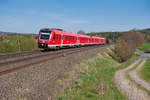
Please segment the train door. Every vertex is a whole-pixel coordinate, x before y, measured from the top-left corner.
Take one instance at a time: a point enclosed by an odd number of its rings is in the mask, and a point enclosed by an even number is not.
[[[79,36],[77,36],[77,45],[79,45]]]
[[[63,32],[61,35],[61,47],[63,44]]]
[[[61,34],[56,34],[56,40],[55,38],[56,42],[56,45],[60,45],[61,43]]]

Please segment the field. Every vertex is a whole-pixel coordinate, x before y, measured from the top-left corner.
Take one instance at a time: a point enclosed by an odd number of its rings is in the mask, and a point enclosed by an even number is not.
[[[34,35],[29,35],[13,34],[0,34],[0,53],[9,53],[16,52],[27,51],[38,50],[37,41],[38,40],[36,40]]]
[[[150,43],[145,43],[144,45],[138,48],[139,50],[146,51],[150,50]]]
[[[149,58],[141,69],[139,73],[142,78],[147,81],[150,82],[150,60]]]

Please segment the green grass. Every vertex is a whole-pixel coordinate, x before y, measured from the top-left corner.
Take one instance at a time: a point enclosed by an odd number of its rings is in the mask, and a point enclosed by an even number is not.
[[[142,46],[137,48],[140,50],[145,51],[146,51],[150,50],[150,43],[146,43]]]
[[[150,60],[149,58],[139,72],[139,75],[145,80],[149,82],[150,82]]]
[[[125,63],[118,67],[113,67],[119,65],[119,63],[110,58],[99,58],[99,57],[93,60],[89,60],[84,62],[87,66],[79,66],[82,68],[82,72],[80,76],[76,79],[75,80],[72,84],[68,86],[63,90],[61,91],[57,97],[58,100],[127,100],[127,97],[122,94],[117,88],[113,81],[113,79],[115,72],[116,71],[120,69],[124,68],[128,66],[136,60],[136,57],[134,57]]]
[[[0,53],[8,53],[15,52],[19,52],[19,46],[17,41],[21,42],[20,43],[20,51],[27,51],[38,50],[37,41],[34,36],[30,35],[25,35],[11,34],[6,34],[8,35],[3,35],[3,38],[0,39]]]

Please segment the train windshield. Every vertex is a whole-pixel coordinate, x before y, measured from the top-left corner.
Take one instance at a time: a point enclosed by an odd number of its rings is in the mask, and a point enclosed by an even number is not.
[[[49,40],[49,39],[51,32],[49,31],[41,31],[40,35],[40,39],[43,40]]]

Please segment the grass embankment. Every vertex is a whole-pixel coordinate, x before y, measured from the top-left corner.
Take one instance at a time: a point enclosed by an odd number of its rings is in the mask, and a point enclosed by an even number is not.
[[[35,36],[29,35],[12,34],[11,34],[6,34],[0,37],[0,53],[5,53],[16,52],[27,51],[38,50],[37,41],[35,38]]]
[[[146,43],[142,46],[138,47],[139,50],[146,51],[150,50],[150,43]]]
[[[139,74],[141,77],[142,78],[147,81],[150,82],[150,60],[149,58],[139,72]]]
[[[136,57],[134,57],[125,63],[120,66],[119,65],[119,63],[115,61],[111,58],[102,58],[99,56],[92,59],[83,62],[85,63],[81,64],[80,64],[79,68],[76,68],[78,78],[75,74],[72,75],[73,72],[75,72],[76,71],[72,71],[68,75],[75,78],[73,78],[74,81],[68,86],[66,86],[66,83],[62,81],[63,86],[66,87],[65,89],[60,92],[57,98],[59,100],[127,100],[127,97],[122,94],[117,88],[113,81],[113,76],[114,78],[115,71],[119,70],[128,66],[135,61]],[[117,67],[118,65],[119,67]]]

